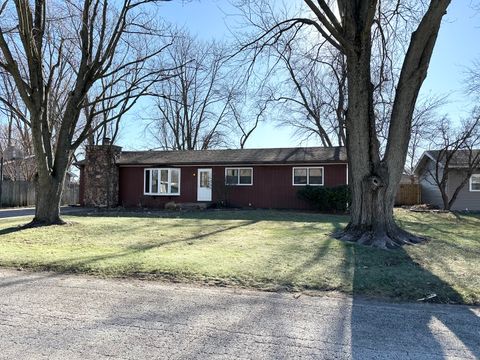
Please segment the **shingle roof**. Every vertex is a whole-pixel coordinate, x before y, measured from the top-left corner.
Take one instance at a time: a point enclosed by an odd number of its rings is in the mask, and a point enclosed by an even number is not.
[[[453,156],[450,162],[450,167],[468,167],[469,163],[469,157],[471,156],[474,158],[480,153],[480,149],[472,150],[472,152],[470,155],[470,151],[466,150],[457,150]],[[445,154],[440,155],[440,150],[430,150],[425,153],[433,160],[437,160],[441,155],[441,159],[442,165],[445,161]]]
[[[422,175],[428,162],[431,161],[435,162],[440,155],[440,150],[429,150],[425,151],[417,163],[415,168],[414,173],[418,176]],[[459,168],[468,168],[469,150],[458,150],[453,156],[450,162],[450,167]],[[473,158],[480,153],[480,149],[475,149],[472,153]],[[440,164],[443,168],[445,162],[443,154],[440,160]]]
[[[117,161],[117,165],[178,165],[211,164],[269,164],[300,163],[312,163],[347,162],[345,147],[299,147],[295,148],[244,149],[210,150],[172,151],[123,151]]]

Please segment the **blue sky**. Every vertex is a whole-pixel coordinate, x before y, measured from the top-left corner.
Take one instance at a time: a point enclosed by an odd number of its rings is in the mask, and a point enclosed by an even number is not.
[[[441,110],[455,120],[465,117],[472,106],[472,102],[464,95],[462,90],[465,67],[470,65],[475,58],[480,58],[480,13],[472,10],[470,0],[454,0],[450,6],[447,14],[444,19],[431,62],[427,78],[421,90],[422,94],[450,94],[449,103]],[[163,4],[160,10],[160,15],[169,22],[188,29],[200,38],[209,39],[214,38],[219,39],[230,36],[227,24],[234,20],[230,15],[235,11],[229,6],[227,0],[196,0],[192,1],[174,1]],[[137,118],[146,111],[145,104],[140,106],[126,118],[123,127],[118,143],[126,150],[138,150],[152,148],[156,145],[150,141],[144,132],[144,123]],[[270,122],[265,122],[259,127],[247,143],[248,148],[299,146],[299,140],[293,137],[290,129],[276,127]],[[310,141],[308,145],[320,145]]]

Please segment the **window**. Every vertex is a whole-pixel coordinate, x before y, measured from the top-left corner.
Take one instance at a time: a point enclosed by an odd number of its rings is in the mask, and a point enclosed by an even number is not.
[[[470,178],[470,191],[480,191],[480,174],[473,174]]]
[[[200,182],[199,186],[203,188],[209,188],[211,187],[210,180],[210,172],[208,171],[199,171],[200,177]]]
[[[226,185],[253,185],[253,168],[225,168],[225,181]]]
[[[294,176],[293,183],[295,185],[307,185],[308,183],[308,169],[306,168],[294,168],[293,173],[294,173],[293,178]]]
[[[320,186],[324,186],[323,175],[323,167],[293,167],[293,185],[301,186],[305,185]]]
[[[162,168],[158,169],[145,169],[144,176],[144,195],[180,195],[180,169],[172,168]]]

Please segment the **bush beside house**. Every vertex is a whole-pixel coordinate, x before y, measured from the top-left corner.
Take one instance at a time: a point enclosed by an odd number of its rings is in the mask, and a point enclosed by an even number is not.
[[[329,212],[344,212],[346,211],[351,200],[350,190],[348,185],[339,185],[341,186],[329,187],[324,187],[306,186],[298,190],[298,196],[299,198],[308,202],[320,211]]]

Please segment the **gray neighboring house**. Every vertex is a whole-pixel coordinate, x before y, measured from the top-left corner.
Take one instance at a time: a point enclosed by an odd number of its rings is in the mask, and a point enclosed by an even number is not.
[[[418,178],[421,190],[421,199],[422,203],[436,205],[442,208],[443,204],[441,193],[433,180],[431,173],[435,173],[435,163],[439,153],[438,149],[424,152],[415,169],[415,174]],[[464,211],[480,211],[480,167],[478,167],[460,192],[451,210]],[[453,157],[449,165],[450,170],[447,185],[447,191],[450,197],[464,178],[468,167],[468,152],[459,150]],[[477,154],[480,150],[474,150]],[[445,166],[441,162],[440,166]]]

